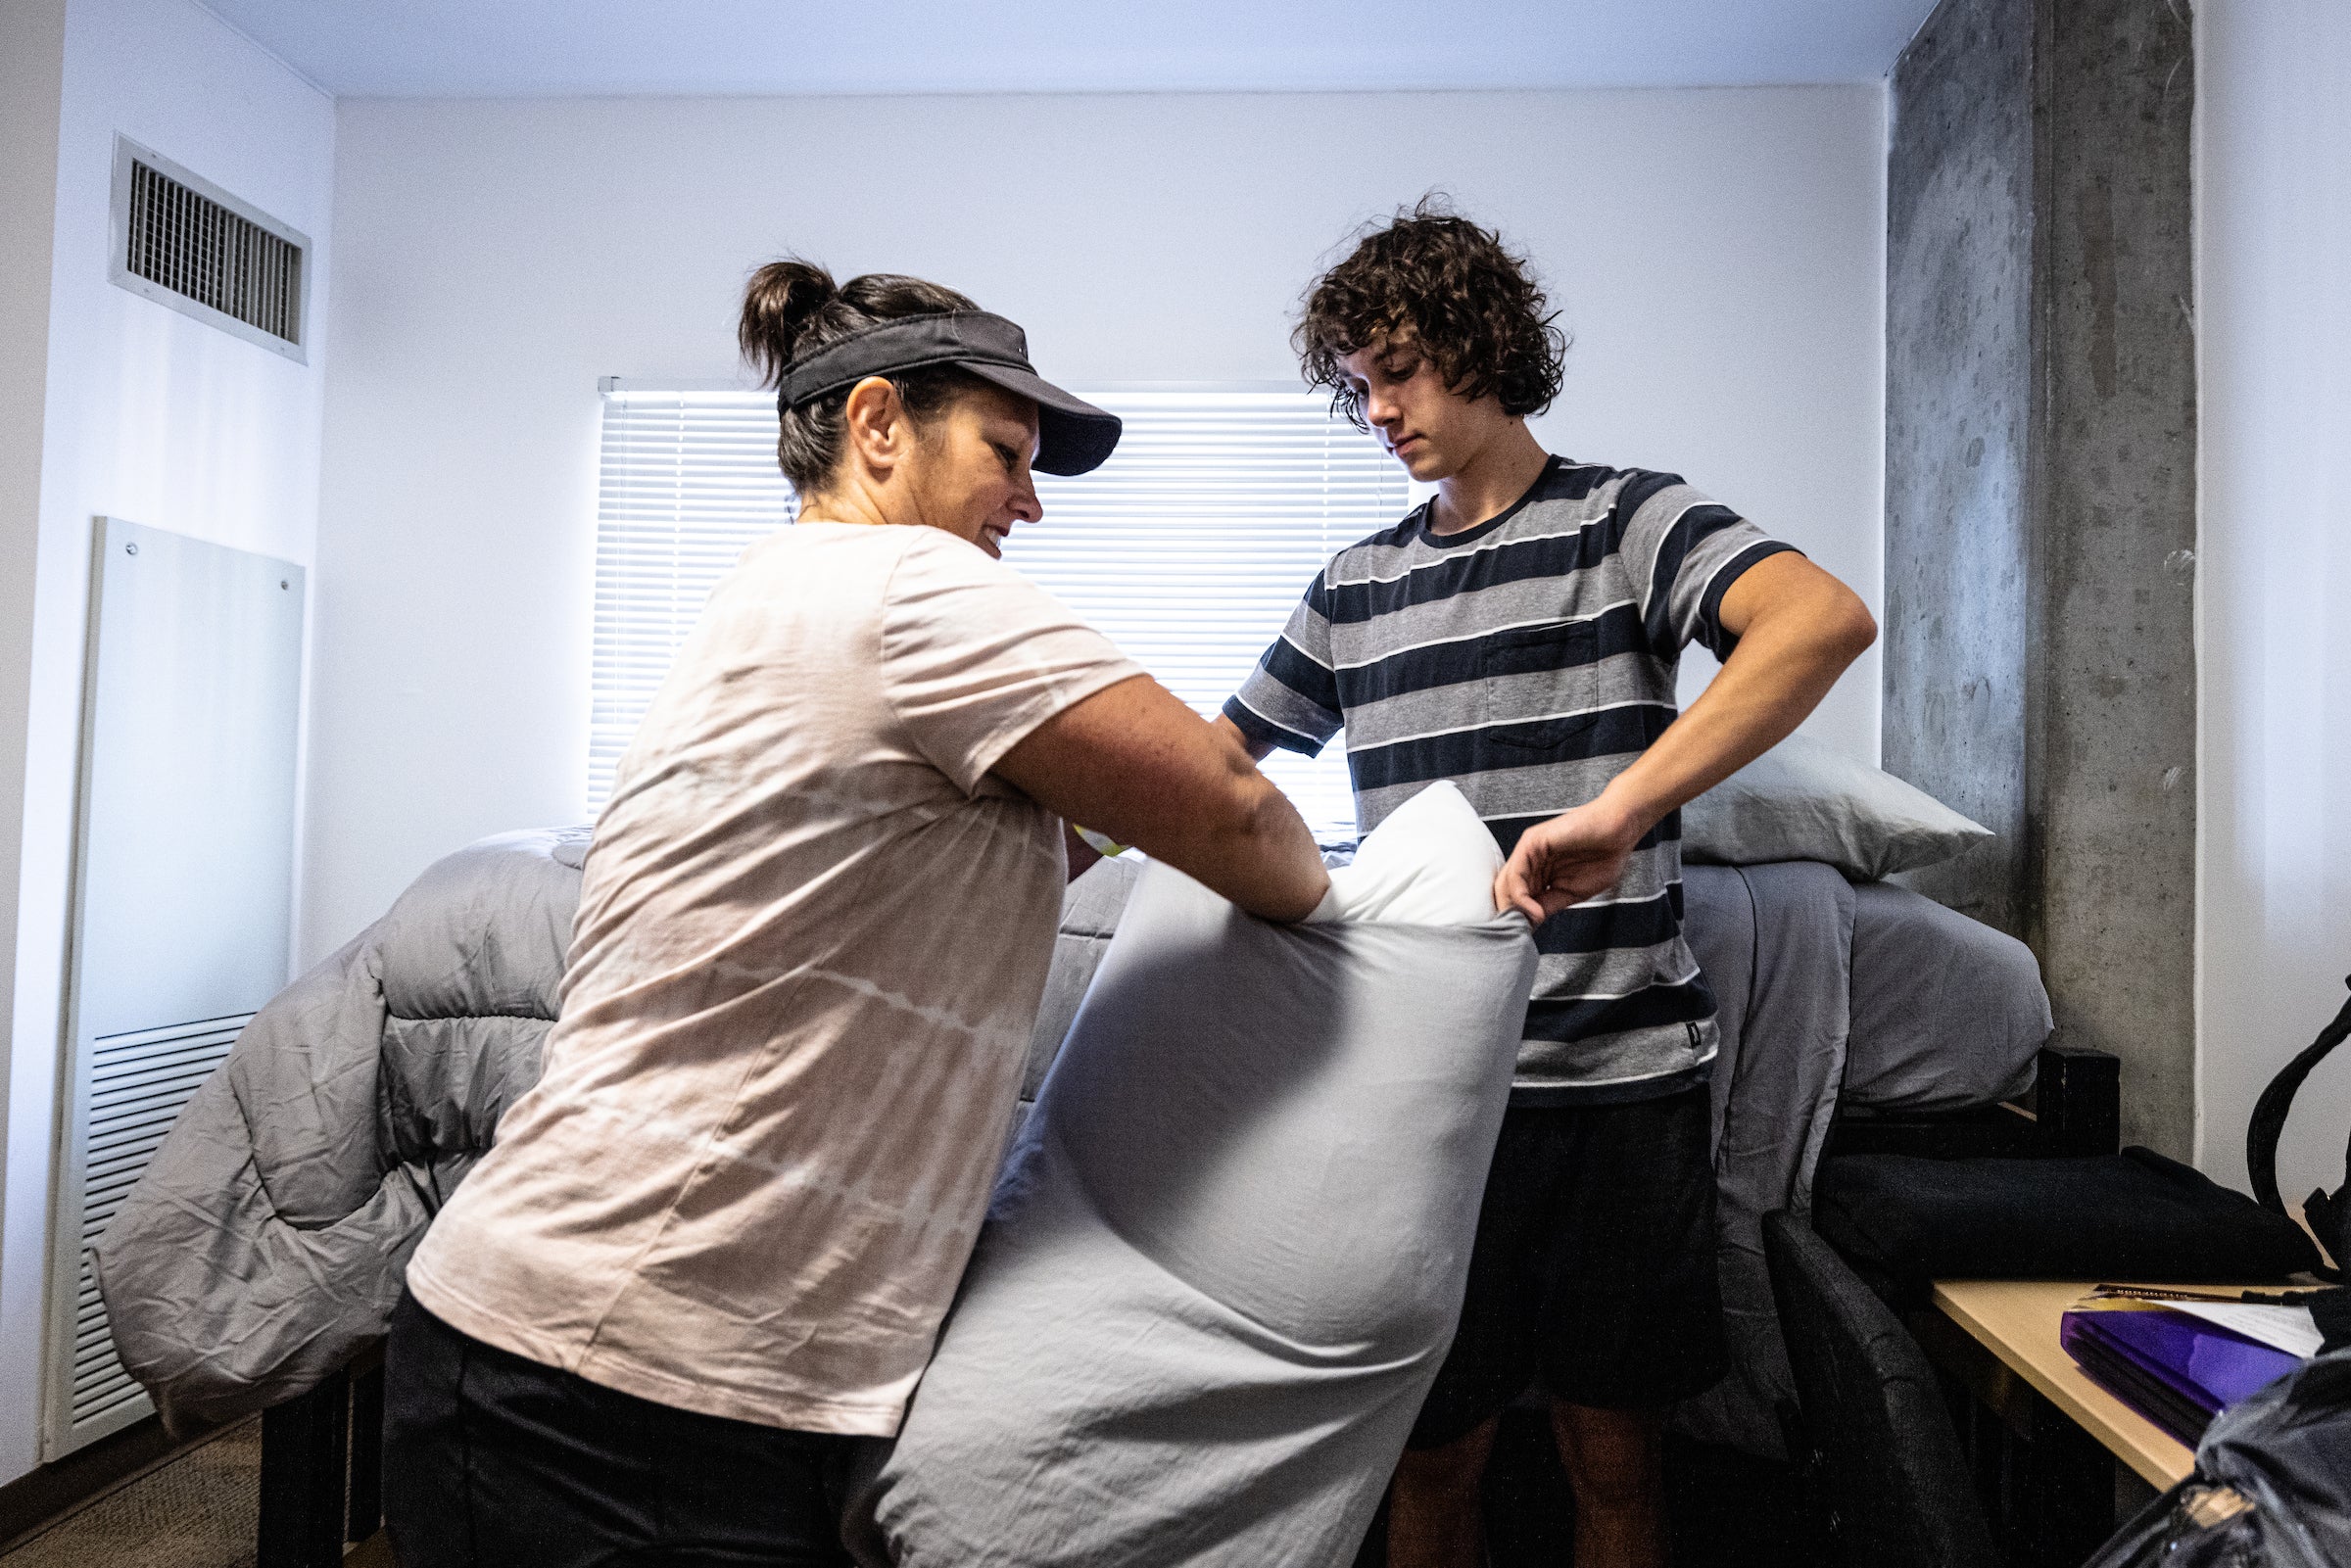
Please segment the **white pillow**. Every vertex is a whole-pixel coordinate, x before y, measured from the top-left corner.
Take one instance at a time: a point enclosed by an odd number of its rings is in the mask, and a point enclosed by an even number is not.
[[[1944,862],[1991,835],[1991,832],[1902,781],[1800,734],[1792,736],[1682,808],[1683,855],[1693,863],[1748,865],[1796,860],[1821,861],[1859,881]]]
[[[1477,926],[1495,918],[1492,883],[1504,861],[1492,834],[1455,784],[1441,781],[1409,799],[1358,844],[1351,864],[1330,871],[1331,892],[1308,919],[1313,923],[1345,922],[1430,926]]]

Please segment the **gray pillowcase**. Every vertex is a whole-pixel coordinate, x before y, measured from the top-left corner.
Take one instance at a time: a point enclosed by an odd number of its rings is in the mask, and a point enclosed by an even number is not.
[[[867,1568],[1347,1568],[1455,1330],[1486,1168],[1508,1096],[1536,951],[1515,914],[1458,927],[1349,923],[1283,927],[1253,919],[1163,863],[1145,867],[1083,1004],[1005,1167],[960,1294],[894,1444],[868,1443],[852,1482],[843,1537]]]
[[[1870,880],[1946,861],[1991,835],[1991,832],[1902,781],[1800,734],[1789,738],[1682,808],[1683,856],[1694,864],[1751,865],[1793,860],[1812,860],[1830,864],[1854,880]]]

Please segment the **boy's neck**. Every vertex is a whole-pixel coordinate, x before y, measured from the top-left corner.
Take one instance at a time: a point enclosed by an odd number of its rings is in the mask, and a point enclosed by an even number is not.
[[[1440,480],[1429,526],[1431,532],[1442,537],[1465,531],[1492,519],[1518,501],[1538,480],[1550,458],[1521,419],[1514,419],[1502,429],[1459,471]]]

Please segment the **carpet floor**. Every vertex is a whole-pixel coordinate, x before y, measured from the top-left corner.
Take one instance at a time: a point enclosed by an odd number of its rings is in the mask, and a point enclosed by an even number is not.
[[[0,1555],[0,1568],[249,1568],[255,1560],[262,1427],[258,1417],[233,1428],[109,1494]]]

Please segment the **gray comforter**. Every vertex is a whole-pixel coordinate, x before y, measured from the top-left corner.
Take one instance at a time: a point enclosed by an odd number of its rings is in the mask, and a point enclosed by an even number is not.
[[[490,1143],[501,1114],[538,1078],[541,1044],[554,1016],[588,830],[513,833],[478,843],[432,866],[368,930],[296,981],[259,1014],[179,1117],[96,1248],[95,1267],[119,1355],[173,1426],[246,1415],[310,1389],[384,1331],[409,1258],[436,1210]]]
[[[168,1421],[219,1420],[303,1393],[382,1332],[408,1258],[435,1210],[490,1141],[501,1114],[537,1077],[540,1045],[553,1017],[587,830],[509,833],[467,848],[433,866],[373,927],[287,989],[257,1017],[176,1124],[97,1248],[97,1273],[122,1364],[154,1394]],[[1759,1252],[1759,1217],[1774,1207],[1802,1207],[1842,1083],[1865,1054],[1853,1020],[1873,1018],[1899,1048],[1865,1073],[1888,1105],[1915,1080],[1954,1103],[1984,1103],[2019,1087],[2047,1024],[2046,1002],[2022,945],[1892,888],[1894,918],[1870,918],[1882,897],[1814,863],[1688,870],[1689,936],[1721,1000],[1724,1047],[1714,1079],[1722,1267],[1736,1373],[1681,1415],[1692,1434],[1771,1454],[1779,1446],[1770,1406],[1788,1381]],[[1032,1094],[1070,1023],[1133,879],[1130,867],[1111,861],[1072,885],[1024,1093]],[[1914,1016],[1922,1006],[1950,1012],[1966,1029]]]

